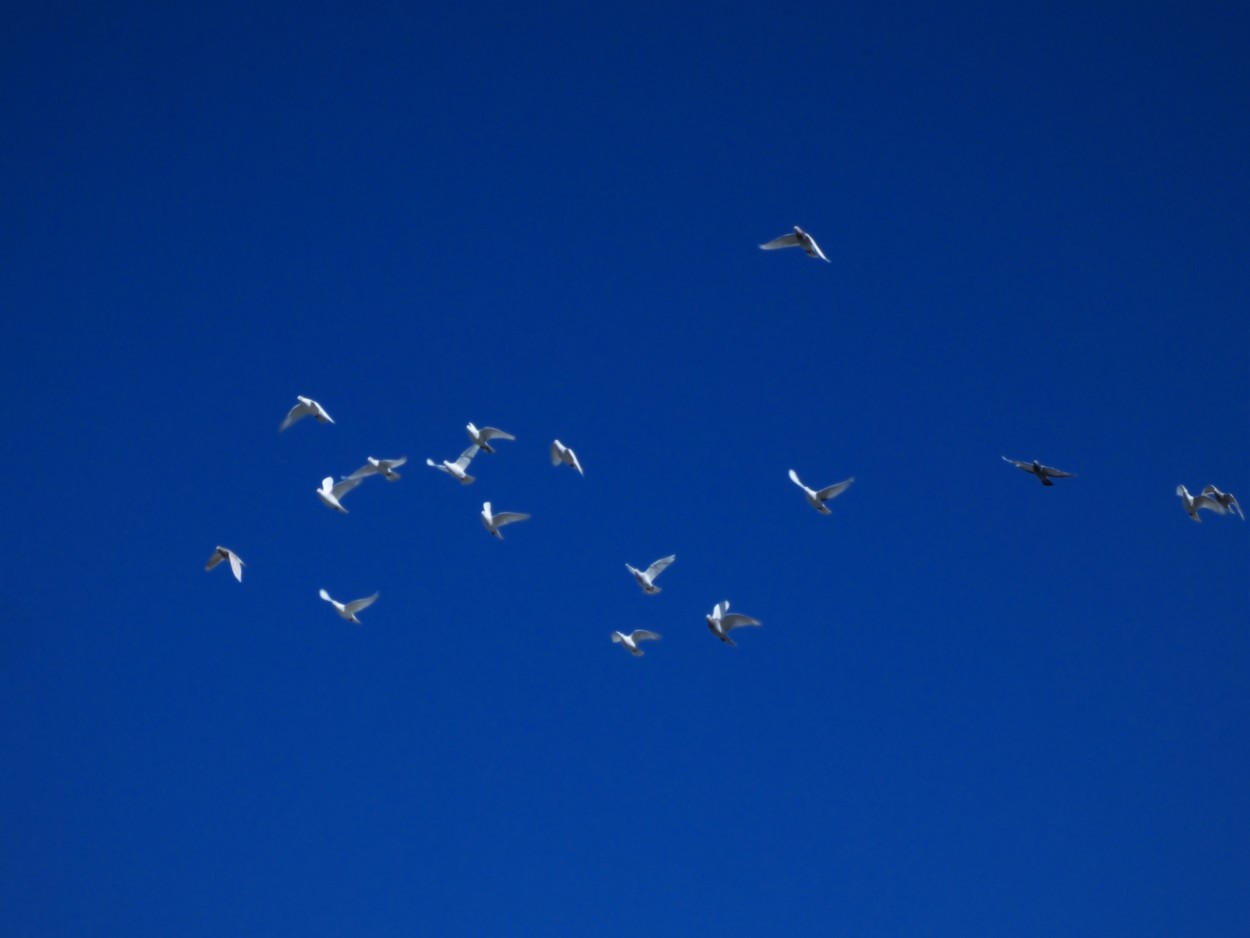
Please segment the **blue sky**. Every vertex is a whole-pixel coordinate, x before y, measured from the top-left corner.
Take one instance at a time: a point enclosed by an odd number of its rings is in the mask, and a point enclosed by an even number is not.
[[[5,323],[0,375],[11,492],[2,554],[9,596],[0,636],[0,922],[6,934],[1237,935],[1250,931],[1248,528],[1239,518],[1187,519],[1173,490],[1213,483],[1250,501],[1250,340],[1247,20],[1239,5],[934,5],[441,7],[115,5],[106,10],[48,3],[0,13]],[[335,515],[314,494],[322,476],[348,474],[369,455],[410,457],[398,484],[368,480]],[[422,463],[459,454],[468,420],[512,431],[463,488]],[[722,598],[764,621],[730,650],[709,636],[702,617]],[[816,236],[832,263],[755,247],[799,224]],[[785,477],[792,466],[812,486],[857,479],[822,518]],[[298,393],[321,400],[337,423],[276,429]],[[534,517],[493,541],[476,518],[484,500]],[[1078,474],[1046,490],[1000,456],[1040,460]],[[342,600],[382,592],[355,628],[316,598],[321,587]],[[220,542],[248,562],[243,583],[201,566]],[[678,555],[649,598],[623,568]],[[662,632],[640,660],[609,644],[612,629]],[[586,478],[547,463],[553,437],[577,449]]]

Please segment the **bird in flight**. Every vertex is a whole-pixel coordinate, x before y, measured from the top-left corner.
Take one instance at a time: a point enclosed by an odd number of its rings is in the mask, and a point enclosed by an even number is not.
[[[1206,509],[1218,514],[1225,514],[1228,510],[1222,503],[1210,495],[1204,493],[1195,496],[1190,494],[1186,487],[1182,484],[1177,486],[1176,493],[1181,499],[1184,508],[1194,522],[1201,523],[1201,519],[1198,514],[1199,509]]]
[[[638,645],[638,641],[649,640],[661,640],[661,634],[643,629],[639,629],[627,634],[615,630],[610,638],[614,643],[621,644],[634,656],[643,656],[644,652]]]
[[[333,599],[324,588],[319,593],[320,598],[330,603],[341,617],[358,625],[362,624],[356,614],[374,603],[380,594],[376,592],[371,596],[345,603],[341,603]]]
[[[736,613],[728,614],[729,601],[727,600],[715,605],[712,613],[705,617],[710,631],[726,644],[736,647],[736,643],[730,638],[728,633],[733,629],[746,626],[759,626],[763,623],[752,617]]]
[[[394,469],[407,463],[406,456],[395,459],[380,459],[369,456],[366,464],[348,476],[343,477],[344,481],[351,480],[361,480],[373,474],[381,474],[389,481],[397,481],[401,476]]]
[[[783,235],[759,246],[763,250],[773,250],[790,247],[801,247],[811,257],[820,259],[829,262],[813,238],[806,232],[798,226],[794,226],[794,233]]]
[[[347,509],[342,506],[341,499],[358,485],[364,477],[348,477],[335,483],[332,477],[325,477],[316,492],[326,506],[342,513],[347,513]]]
[[[462,484],[470,484],[475,481],[475,477],[468,475],[466,471],[469,464],[480,448],[476,443],[465,449],[454,462],[445,460],[440,463],[436,463],[428,457],[426,461],[427,465],[440,470],[454,477]]]
[[[822,514],[831,514],[830,510],[825,503],[843,493],[854,481],[854,477],[818,490],[813,490],[801,482],[795,470],[789,469],[789,478],[799,487],[803,490],[809,504]]]
[[[1072,478],[1074,474],[1043,465],[1036,460],[1030,462],[1017,460],[1002,456],[1004,461],[1026,472],[1033,474],[1039,478],[1044,486],[1053,486],[1052,478]]]
[[[1245,521],[1245,515],[1235,497],[1230,493],[1223,492],[1213,485],[1207,485],[1202,491],[1202,495],[1208,496],[1216,501],[1227,511],[1234,511]]]
[[[245,564],[238,555],[226,547],[218,546],[205,565],[205,570],[211,570],[224,560],[228,560],[232,571],[237,581],[242,582],[242,568]]]
[[[676,560],[674,554],[656,561],[648,567],[646,571],[641,571],[626,563],[627,569],[634,577],[645,593],[649,595],[654,595],[661,592],[661,588],[654,585],[654,579]]]
[[[472,442],[485,452],[494,454],[495,450],[487,442],[492,439],[515,440],[515,436],[504,431],[493,427],[484,427],[479,430],[471,421],[465,428]]]
[[[584,472],[573,450],[563,444],[558,439],[553,441],[550,448],[551,463],[554,467],[563,463],[571,467],[584,477]]]
[[[297,396],[298,403],[291,409],[279,428],[279,432],[283,431],[296,422],[307,416],[312,415],[321,423],[334,423],[327,411],[316,401],[303,396]]]
[[[525,513],[503,512],[496,514],[492,513],[491,503],[488,501],[483,503],[481,518],[484,526],[491,535],[501,540],[504,538],[498,528],[508,524],[528,520],[531,516]]]

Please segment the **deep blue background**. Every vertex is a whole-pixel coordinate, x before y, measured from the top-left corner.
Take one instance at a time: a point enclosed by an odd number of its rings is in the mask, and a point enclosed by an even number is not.
[[[1250,537],[1239,518],[1187,519],[1173,489],[1214,483],[1250,501],[1250,145],[1247,16],[1243,4],[879,4],[575,5],[552,11],[449,3],[423,13],[406,4],[8,6],[0,16],[3,337],[0,382],[8,485],[0,659],[0,928],[8,935],[444,934],[449,935],[1242,935],[1250,933]],[[467,420],[513,431],[464,489],[422,464],[461,452]],[[411,458],[398,484],[369,479],[335,515],[313,494],[321,476],[347,474],[369,455]],[[702,617],[722,598],[765,621],[730,650],[709,636]],[[833,263],[755,247],[798,223],[814,234]],[[821,518],[785,477],[791,466],[812,486],[858,480]],[[318,398],[338,423],[275,430],[298,393]],[[486,499],[534,518],[491,540],[476,517]],[[1036,458],[1079,475],[1047,490],[999,457]],[[341,600],[382,592],[357,629],[316,598],[322,586]],[[246,559],[245,582],[200,568],[219,542]],[[665,636],[633,660],[607,637],[638,626]],[[649,598],[623,569],[678,555]],[[546,461],[553,436],[577,449],[586,478]]]

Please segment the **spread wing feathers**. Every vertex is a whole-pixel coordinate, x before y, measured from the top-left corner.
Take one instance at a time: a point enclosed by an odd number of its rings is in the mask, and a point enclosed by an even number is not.
[[[817,496],[822,502],[833,498],[839,495],[851,485],[855,479],[851,478],[822,489],[817,492]]]
[[[360,484],[364,477],[354,475],[341,480],[333,486],[330,492],[335,499],[341,499],[348,493]]]
[[[773,250],[800,245],[801,243],[798,233],[792,233],[781,236],[758,246],[763,250]]]
[[[559,441],[553,441],[550,448],[550,452],[551,462],[553,466],[559,465],[562,460],[562,452],[563,448]]]
[[[214,569],[227,556],[219,546],[210,557],[206,564],[204,569],[207,571]]]
[[[763,624],[760,621],[748,616],[735,613],[722,616],[720,621],[723,629],[727,631],[740,627],[749,626],[759,626]]]
[[[652,581],[670,565],[676,560],[675,555],[671,555],[656,561],[645,571],[645,576]]]
[[[1074,474],[1051,467],[1047,466],[1040,466],[1041,471],[1047,475],[1057,478],[1063,478],[1072,477]]]
[[[463,451],[454,464],[462,470],[466,469],[468,465],[477,453],[480,448],[477,444],[473,444]]]
[[[228,552],[228,557],[232,571],[237,581],[242,582],[242,569],[244,562],[237,555],[232,552]]]
[[[1012,465],[1024,471],[1032,471],[1032,464],[1002,456],[1002,459]]]
[[[528,520],[531,516],[527,513],[507,512],[502,512],[497,514],[492,515],[493,524],[497,527],[520,521]]]
[[[334,601],[332,598],[324,588],[319,590],[319,597],[325,601],[333,603]]]
[[[648,630],[640,629],[634,631],[631,636],[635,642],[645,640],[660,640],[662,635]]]
[[[806,486],[802,483],[795,470],[790,469],[788,474],[790,479],[798,486],[805,491],[809,491]]]
[[[279,432],[283,431],[300,419],[313,412],[311,408],[301,401],[294,406],[288,413],[279,428]]]
[[[347,613],[353,614],[362,610],[373,604],[378,598],[381,593],[375,592],[373,595],[344,604],[344,608]]]
[[[497,428],[491,427],[484,427],[479,430],[479,437],[483,440],[497,439],[511,440],[515,440],[515,436]]]

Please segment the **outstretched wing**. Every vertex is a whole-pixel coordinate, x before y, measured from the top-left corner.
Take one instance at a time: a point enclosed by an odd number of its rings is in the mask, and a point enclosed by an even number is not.
[[[1073,477],[1074,474],[1056,469],[1048,466],[1040,466],[1041,471],[1045,474],[1057,478],[1062,478]]]
[[[726,632],[739,627],[750,626],[759,626],[763,624],[760,621],[748,616],[735,613],[724,615],[721,619],[722,627]]]
[[[851,478],[819,490],[817,494],[818,498],[822,501],[826,501],[838,496],[848,488],[855,479]]]
[[[497,428],[491,427],[486,427],[479,430],[479,435],[482,440],[498,439],[515,440],[515,436],[508,433]]]
[[[556,440],[551,444],[550,451],[551,462],[553,466],[558,466],[562,461],[562,452],[564,448],[560,441]]]
[[[227,551],[228,557],[232,571],[237,581],[241,583],[242,579],[242,568],[244,564],[240,557],[231,551]]]
[[[353,475],[341,480],[333,486],[331,493],[335,499],[341,499],[363,481],[364,476],[357,476]]]
[[[570,464],[580,475],[584,476],[584,471],[574,451],[570,448],[565,447],[565,453]]]
[[[332,603],[336,602],[332,598],[324,588],[319,590],[319,595],[322,600]]]
[[[814,238],[807,234],[803,245],[804,249],[809,256],[815,257],[823,260],[829,262],[828,258],[822,252]]]
[[[495,526],[498,527],[512,523],[527,520],[531,517],[528,513],[505,512],[501,513],[492,515],[492,519]]]
[[[463,451],[454,464],[462,470],[465,470],[480,448],[477,444],[473,444]]]
[[[310,408],[301,401],[291,409],[279,428],[279,432],[283,431],[295,422],[312,412]]]
[[[790,233],[774,239],[758,246],[763,250],[773,250],[800,245],[800,239],[797,233]]]
[[[371,464],[366,464],[349,475],[342,477],[342,481],[361,480],[372,474],[379,472],[379,468]]]
[[[1002,459],[1012,465],[1022,470],[1032,472],[1032,464],[1028,462],[1020,461],[1003,456]]]
[[[806,492],[808,488],[802,483],[795,470],[790,469],[788,474],[791,481]]]
[[[642,629],[638,629],[631,634],[635,642],[643,640],[661,640],[661,635],[652,631]]]
[[[210,557],[204,568],[207,571],[213,569],[226,558],[226,553],[223,552],[223,548],[218,547]]]
[[[371,596],[350,602],[344,605],[345,611],[351,615],[362,610],[373,604],[381,594],[376,592]]]
[[[676,560],[675,555],[671,555],[656,561],[646,570],[645,576],[652,581],[670,565]]]

